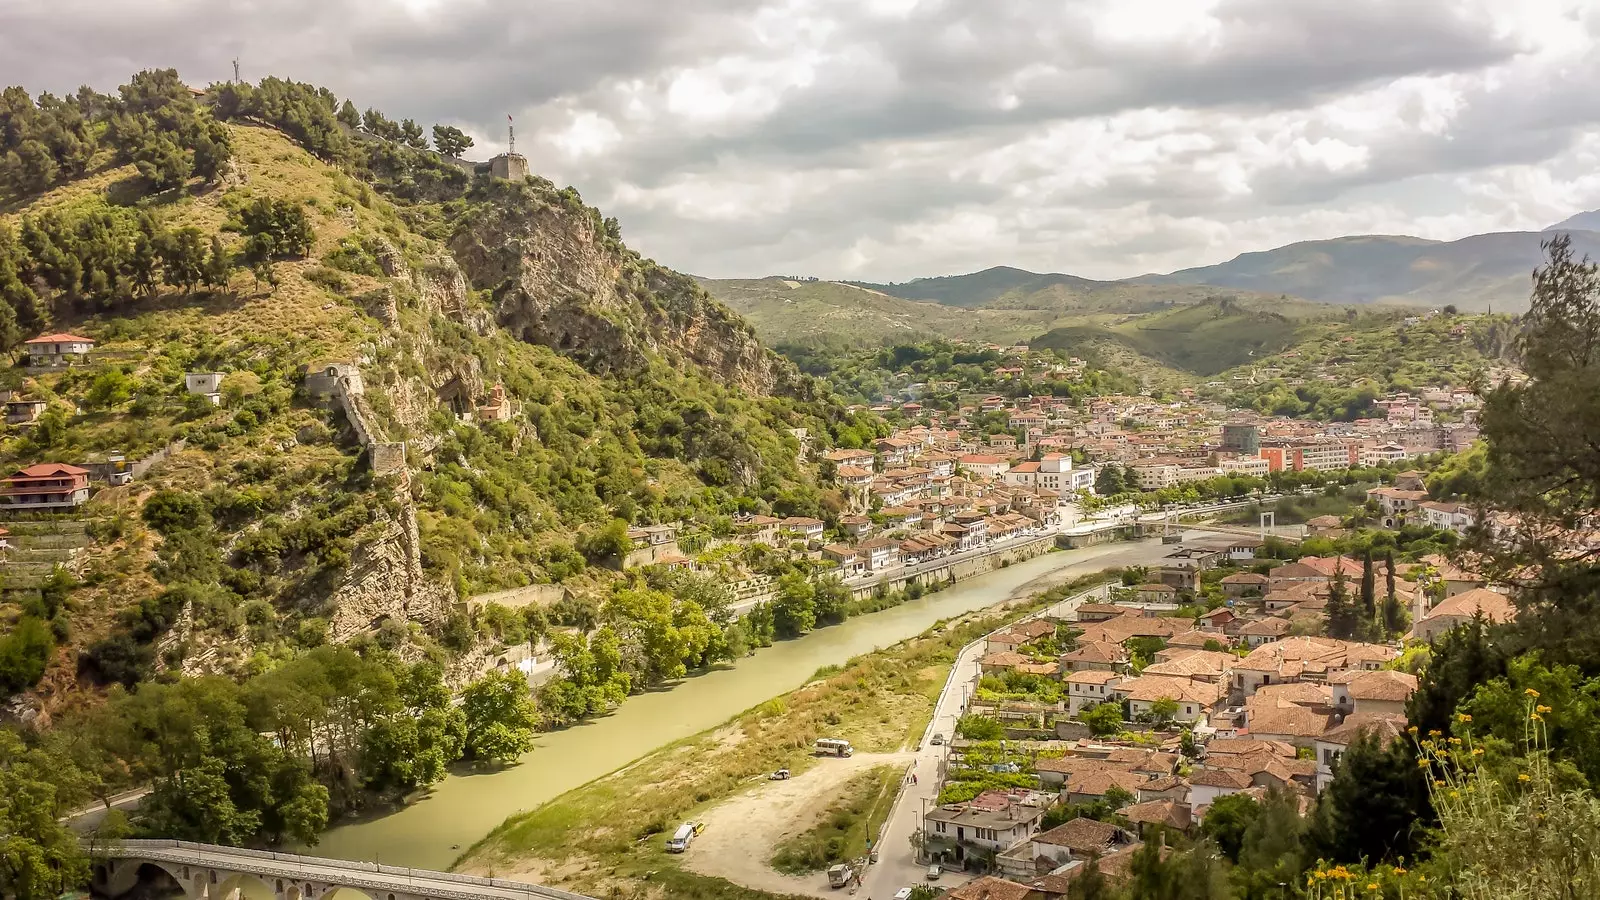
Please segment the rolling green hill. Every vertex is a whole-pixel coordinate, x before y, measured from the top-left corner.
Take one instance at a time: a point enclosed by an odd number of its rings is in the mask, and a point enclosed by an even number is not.
[[[1272,309],[1231,300],[1203,301],[1144,316],[1128,316],[1112,322],[1094,321],[1056,328],[1030,341],[1031,347],[1060,350],[1080,356],[1115,354],[1123,357],[1124,364],[1143,361],[1205,377],[1290,348],[1308,323],[1324,317],[1342,317],[1344,313],[1320,305],[1279,301]]]

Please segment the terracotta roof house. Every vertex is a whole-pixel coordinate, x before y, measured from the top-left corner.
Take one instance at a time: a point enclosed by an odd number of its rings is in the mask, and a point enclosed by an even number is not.
[[[1038,889],[992,876],[983,876],[948,892],[944,896],[950,900],[1043,900],[1045,894]]]
[[[1317,767],[1316,786],[1320,793],[1333,779],[1337,762],[1349,745],[1366,733],[1377,737],[1381,745],[1386,746],[1403,735],[1407,726],[1405,717],[1383,714],[1369,714],[1353,713],[1341,724],[1330,729],[1314,741],[1315,762]]]
[[[1036,836],[1033,840],[1034,844],[1062,848],[1069,851],[1072,857],[1081,859],[1102,856],[1112,848],[1125,834],[1114,825],[1082,817],[1078,817]]]
[[[1063,792],[1070,803],[1078,803],[1101,798],[1113,787],[1118,787],[1135,796],[1139,788],[1151,780],[1149,776],[1137,773],[1115,769],[1102,764],[1100,767],[1068,775]]]
[[[1248,714],[1247,725],[1248,733],[1259,737],[1291,743],[1298,747],[1312,747],[1314,740],[1329,730],[1336,720],[1336,715],[1330,710],[1324,711],[1294,704],[1255,707]]]
[[[1264,593],[1269,583],[1268,577],[1254,572],[1245,572],[1227,576],[1220,580],[1220,585],[1225,595],[1229,597],[1237,597],[1250,593]]]
[[[1417,638],[1431,642],[1454,628],[1468,623],[1479,613],[1490,623],[1503,624],[1512,620],[1515,616],[1516,608],[1508,596],[1485,588],[1474,588],[1443,600],[1427,613],[1413,628],[1412,634]]]
[[[1332,685],[1334,703],[1338,706],[1359,713],[1397,715],[1404,716],[1406,702],[1418,686],[1418,678],[1408,673],[1390,670],[1362,671],[1355,677],[1342,684]]]
[[[88,500],[89,492],[89,470],[64,463],[41,463],[22,468],[0,481],[0,510],[55,510],[76,508]]]
[[[1232,654],[1218,651],[1195,650],[1177,655],[1170,659],[1147,666],[1141,674],[1145,676],[1156,675],[1171,676],[1220,683],[1224,683],[1238,657]]]
[[[1127,653],[1118,643],[1102,641],[1080,641],[1076,649],[1060,656],[1058,661],[1063,671],[1081,671],[1087,669],[1097,669],[1107,671],[1113,671],[1127,665],[1128,659]]]
[[[1292,627],[1291,622],[1287,619],[1274,617],[1247,622],[1239,627],[1237,634],[1248,646],[1255,648],[1278,640],[1288,635]]]
[[[1157,826],[1186,833],[1192,825],[1191,809],[1188,803],[1167,799],[1162,799],[1133,804],[1120,810],[1120,814],[1131,823],[1140,827],[1141,833],[1149,826]]]
[[[980,670],[984,675],[1008,671],[1032,662],[1031,658],[1012,651],[997,651],[983,656],[979,661]]]

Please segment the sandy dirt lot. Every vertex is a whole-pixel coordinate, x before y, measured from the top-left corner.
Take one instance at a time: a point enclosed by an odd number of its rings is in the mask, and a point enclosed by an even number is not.
[[[685,865],[694,872],[722,877],[741,885],[770,892],[839,897],[842,892],[829,889],[825,873],[790,877],[767,866],[777,844],[786,837],[803,831],[816,823],[852,776],[879,765],[906,766],[915,758],[913,753],[890,754],[859,754],[847,759],[823,759],[806,772],[784,781],[767,781],[716,806],[702,817],[707,827],[685,855]]]

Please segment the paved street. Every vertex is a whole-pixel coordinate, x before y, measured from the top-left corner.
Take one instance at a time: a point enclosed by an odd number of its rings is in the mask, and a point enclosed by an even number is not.
[[[963,650],[954,666],[913,766],[917,782],[905,786],[891,814],[880,850],[879,864],[869,867],[860,895],[873,900],[890,900],[901,887],[926,883],[926,867],[918,865],[914,859],[910,838],[918,829],[923,812],[936,798],[940,770],[948,744],[934,745],[929,740],[935,733],[950,738],[970,692],[979,678],[978,661],[984,653],[984,641],[979,640]],[[1136,559],[1147,560],[1152,556],[1151,541],[1126,547]],[[968,879],[964,874],[950,874],[933,883],[952,888]],[[1069,610],[1092,593],[1096,598],[1104,596],[1103,588],[1072,598],[1066,606]],[[1096,568],[1114,565],[1103,557],[1095,560]]]

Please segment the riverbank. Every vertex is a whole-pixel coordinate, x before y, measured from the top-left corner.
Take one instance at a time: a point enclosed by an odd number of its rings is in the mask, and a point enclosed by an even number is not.
[[[921,633],[934,624],[1079,575],[1106,568],[1152,564],[1166,550],[1157,540],[1051,553],[1013,564],[930,595],[778,643],[736,663],[680,682],[675,687],[636,695],[612,714],[560,731],[542,734],[519,766],[452,774],[418,801],[388,815],[332,828],[307,852],[323,856],[442,869],[507,818],[540,805],[670,743],[698,734],[753,706],[805,684],[818,670]]]
[[[662,888],[666,896],[696,900],[766,897],[771,894],[703,873],[721,840],[705,840],[680,857],[666,855],[662,842],[683,821],[697,821],[729,798],[760,804],[770,771],[788,767],[800,784],[832,785],[836,779],[811,776],[814,771],[843,761],[812,756],[812,741],[822,736],[848,739],[862,757],[899,761],[919,742],[960,648],[1004,623],[1050,602],[1036,598],[1008,601],[999,612],[970,612],[886,649],[850,659],[844,669],[754,707],[715,728],[671,744],[532,811],[512,817],[466,854],[458,867],[462,871],[525,880],[605,897],[647,881]],[[773,847],[743,844],[747,855],[764,866]],[[738,817],[712,816],[725,829],[738,828]],[[797,890],[817,878],[793,880]],[[787,883],[777,874],[763,885]],[[776,788],[774,794],[795,790],[793,784]],[[740,832],[740,842],[754,837]]]

